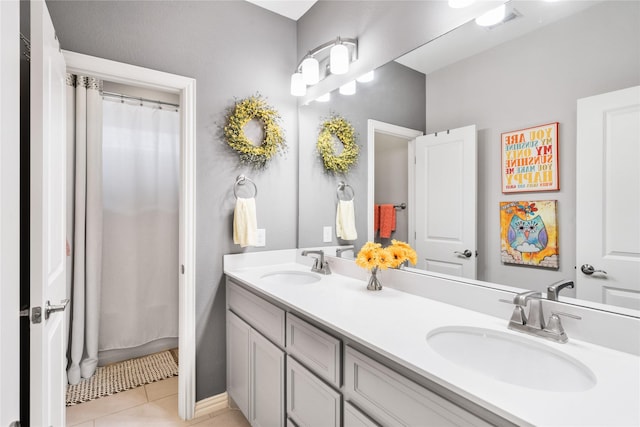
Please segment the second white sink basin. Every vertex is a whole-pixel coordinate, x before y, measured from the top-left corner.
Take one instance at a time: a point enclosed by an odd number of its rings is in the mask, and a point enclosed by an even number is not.
[[[269,282],[275,284],[309,284],[321,280],[321,276],[317,274],[310,272],[291,270],[285,270],[264,274],[260,279],[261,282]]]
[[[427,342],[435,351],[448,360],[458,365],[488,376],[496,380],[533,389],[558,392],[576,392],[588,390],[596,384],[596,377],[590,369],[579,361],[547,345],[533,341],[536,338],[520,337],[493,330],[481,328],[452,326],[436,329],[427,335]]]

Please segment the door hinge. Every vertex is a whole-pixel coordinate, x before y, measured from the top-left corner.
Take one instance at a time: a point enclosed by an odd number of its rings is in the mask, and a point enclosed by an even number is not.
[[[14,421],[10,423],[8,427],[21,427],[21,422],[19,421]]]
[[[185,272],[185,267],[183,263],[181,266],[181,274],[183,274],[184,276]]]

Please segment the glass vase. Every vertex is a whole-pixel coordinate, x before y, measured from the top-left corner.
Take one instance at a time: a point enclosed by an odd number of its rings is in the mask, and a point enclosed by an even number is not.
[[[371,275],[368,282],[367,289],[373,291],[378,291],[382,289],[382,286],[377,276],[378,268],[379,267],[374,267],[371,271]]]

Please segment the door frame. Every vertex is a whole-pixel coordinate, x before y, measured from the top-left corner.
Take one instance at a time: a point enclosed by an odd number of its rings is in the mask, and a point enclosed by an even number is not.
[[[0,359],[0,425],[4,426],[20,419],[20,319],[19,315],[20,299],[20,261],[19,257],[20,237],[20,94],[20,51],[19,26],[20,18],[18,1],[0,1],[0,197],[0,339],[3,349]]]
[[[195,413],[195,366],[196,352],[195,289],[196,244],[195,240],[196,212],[196,130],[195,126],[196,114],[196,83],[195,79],[73,52],[62,50],[67,66],[67,73],[87,75],[113,82],[179,94],[181,128],[180,149],[180,173],[181,177],[180,198],[179,243],[180,284],[179,289],[179,355],[178,408],[179,416],[186,420],[193,418]]]
[[[414,200],[415,170],[414,163],[409,160],[415,157],[414,146],[410,142],[419,136],[425,134],[421,131],[371,119],[367,120],[367,176],[368,180],[367,187],[367,241],[374,241],[373,220],[373,215],[375,192],[375,177],[373,172],[375,167],[375,134],[380,133],[400,138],[406,139],[408,146],[408,198],[407,203],[409,207],[414,206]],[[408,226],[409,230],[414,229],[414,223],[415,219],[412,209],[408,209]]]

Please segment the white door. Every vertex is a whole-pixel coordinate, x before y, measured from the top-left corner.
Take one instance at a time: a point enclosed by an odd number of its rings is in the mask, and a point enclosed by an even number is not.
[[[65,316],[57,311],[47,315],[47,303],[58,307],[66,297],[65,273],[65,193],[66,189],[65,172],[66,155],[65,124],[65,82],[66,68],[46,5],[43,0],[31,1],[31,99],[31,143],[30,164],[31,172],[30,195],[30,293],[31,318],[30,339],[30,421],[33,426],[61,426],[65,425],[64,394],[66,383],[64,371],[67,329],[65,325]],[[38,320],[38,307],[41,312]]]
[[[640,94],[640,86],[577,100],[577,177],[576,224],[577,298],[636,309],[640,309],[640,200]]]
[[[415,163],[415,248],[418,255],[418,267],[429,271],[476,279],[476,226],[477,160],[476,129],[475,125],[465,127],[418,137],[415,141],[416,158]]]
[[[20,104],[19,81],[20,44],[19,37],[19,1],[0,1],[0,344],[2,348],[0,355],[0,426],[8,426],[19,419],[19,395],[20,379],[19,340],[20,336],[19,317],[19,250],[20,245],[19,226],[19,165],[20,159],[19,108]]]

